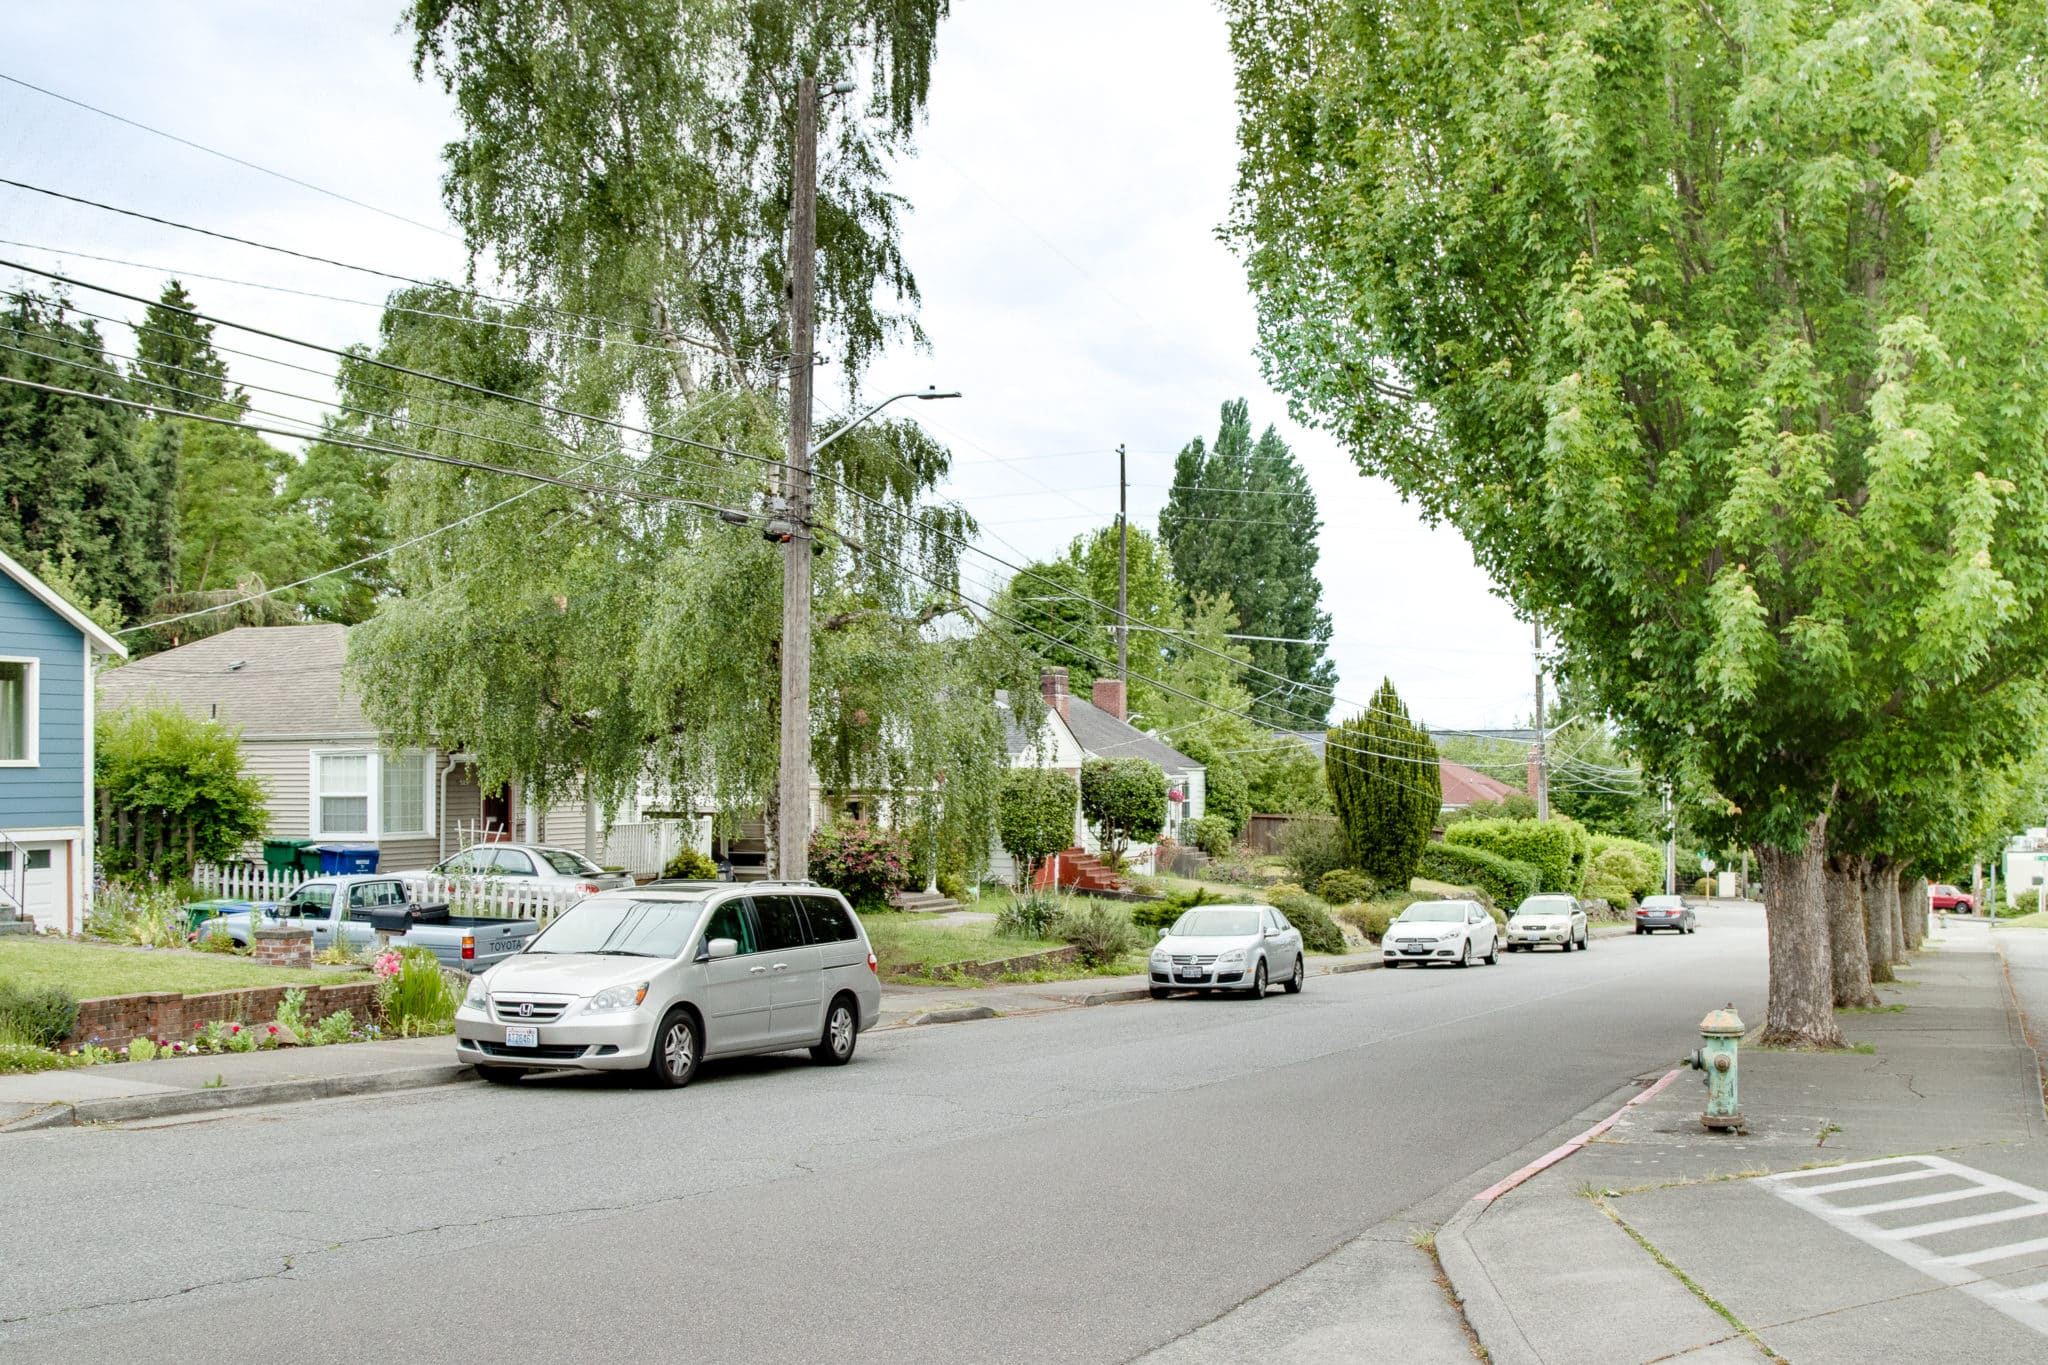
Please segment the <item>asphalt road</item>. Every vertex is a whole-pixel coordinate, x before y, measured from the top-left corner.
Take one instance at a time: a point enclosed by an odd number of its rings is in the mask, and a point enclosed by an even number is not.
[[[0,1137],[0,1360],[352,1360],[1125,1361],[1212,1319],[1397,1213],[1513,1152],[1637,1075],[1665,1071],[1695,1042],[1699,1017],[1726,1002],[1760,1013],[1765,985],[1761,912],[1731,905],[1703,911],[1698,935],[1598,940],[1587,954],[1505,956],[1499,966],[1314,977],[1303,996],[1150,1002],[866,1035],[853,1066],[818,1070],[799,1055],[712,1067],[684,1092],[652,1092],[612,1079],[576,1078],[504,1088],[473,1085],[122,1128],[53,1130]]]

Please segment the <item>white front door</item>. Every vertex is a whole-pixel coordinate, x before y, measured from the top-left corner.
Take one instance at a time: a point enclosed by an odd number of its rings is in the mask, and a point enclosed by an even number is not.
[[[0,895],[10,899],[18,894],[21,898],[20,911],[41,930],[66,930],[65,875],[69,860],[69,845],[61,842],[39,843],[31,842],[0,850]]]

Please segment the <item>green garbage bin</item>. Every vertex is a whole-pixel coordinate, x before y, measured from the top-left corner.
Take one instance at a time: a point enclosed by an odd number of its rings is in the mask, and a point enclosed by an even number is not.
[[[191,932],[197,933],[206,920],[221,914],[251,911],[256,902],[223,898],[214,898],[187,904],[183,907],[188,914]]]
[[[317,854],[309,867],[301,857],[301,850],[308,848],[315,842],[309,838],[266,838],[263,842],[263,855],[266,866],[271,873],[286,873],[317,870]]]

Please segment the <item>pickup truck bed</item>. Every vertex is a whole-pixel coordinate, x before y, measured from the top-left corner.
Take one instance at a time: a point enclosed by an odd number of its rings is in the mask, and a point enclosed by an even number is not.
[[[538,930],[533,921],[451,914],[446,905],[411,903],[402,880],[372,874],[318,878],[300,885],[284,902],[254,906],[250,911],[218,915],[199,926],[198,937],[224,935],[245,946],[250,940],[252,918],[264,925],[302,925],[312,930],[316,954],[332,945],[336,934],[361,951],[383,944],[395,947],[427,947],[443,965],[468,972],[480,972],[522,949]]]

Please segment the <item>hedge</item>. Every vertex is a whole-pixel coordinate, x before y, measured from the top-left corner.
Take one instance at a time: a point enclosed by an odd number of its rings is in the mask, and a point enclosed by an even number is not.
[[[1538,892],[1540,880],[1537,870],[1528,864],[1483,849],[1446,843],[1427,844],[1422,855],[1422,875],[1434,880],[1459,885],[1476,886],[1499,906],[1515,907],[1525,898]]]
[[[1301,933],[1305,951],[1342,954],[1346,946],[1341,929],[1331,917],[1327,907],[1320,899],[1297,886],[1284,884],[1268,889],[1267,900]]]
[[[1476,848],[1528,865],[1538,873],[1541,892],[1576,894],[1582,889],[1591,840],[1581,825],[1567,819],[1558,818],[1547,821],[1511,820],[1504,819],[1469,821],[1451,825],[1445,832],[1445,843],[1457,846]]]
[[[1646,879],[1629,888],[1637,898],[1663,891],[1662,874],[1664,863],[1664,849],[1659,845],[1639,840],[1597,833],[1590,835],[1590,854],[1594,861],[1611,849],[1621,849],[1633,854],[1648,874]]]

